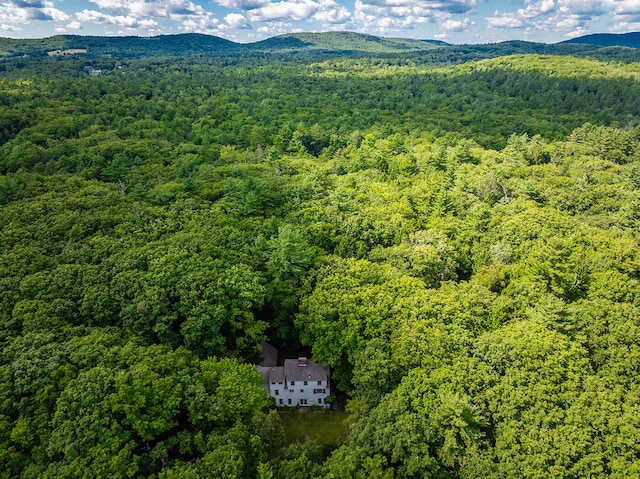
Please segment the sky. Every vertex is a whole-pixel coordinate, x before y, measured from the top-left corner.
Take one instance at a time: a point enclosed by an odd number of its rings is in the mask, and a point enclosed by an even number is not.
[[[552,43],[591,33],[621,33],[640,30],[640,0],[496,0],[201,0],[0,0],[0,37],[23,38],[39,38],[62,34],[121,36],[126,35],[148,36],[192,32],[214,35],[238,42],[251,42],[286,33],[346,30],[383,36],[441,40],[451,43],[490,43],[514,39]]]

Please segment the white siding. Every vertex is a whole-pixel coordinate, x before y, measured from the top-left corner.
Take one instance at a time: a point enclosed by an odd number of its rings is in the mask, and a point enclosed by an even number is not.
[[[320,406],[329,407],[325,400],[331,394],[329,381],[330,377],[330,369],[318,363],[314,363],[303,358],[289,359],[284,361],[284,366],[256,366],[263,376],[263,384],[270,397],[274,398],[276,406]]]
[[[290,385],[292,381],[287,381],[287,386],[285,389],[284,384],[269,384],[269,395],[275,399],[277,406],[322,406],[327,407],[330,405],[325,403],[325,398],[330,395],[330,391],[329,386],[326,381],[309,380],[305,386],[303,381],[294,381],[294,385]],[[282,398],[282,404],[279,403]]]

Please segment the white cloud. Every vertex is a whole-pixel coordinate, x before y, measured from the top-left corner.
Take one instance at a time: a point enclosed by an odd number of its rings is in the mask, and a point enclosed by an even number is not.
[[[65,21],[70,18],[68,14],[54,7],[54,3],[50,1],[32,0],[9,0],[0,4],[0,22],[7,27],[14,26],[5,30],[16,31],[21,29],[17,25],[28,23],[32,20],[39,21]]]
[[[524,19],[519,16],[515,13],[507,12],[508,13],[503,13],[496,11],[493,16],[486,19],[489,27],[495,29],[514,29],[523,28],[525,25]]]
[[[14,32],[20,31],[22,30],[18,27],[14,25],[6,24],[2,23],[4,24],[0,24],[0,30],[2,30]]]
[[[438,22],[442,32],[433,34],[433,38],[445,40],[448,39],[456,34],[463,32],[468,32],[473,25],[475,25],[475,22],[471,21],[467,16],[461,20],[455,20],[451,18]]]
[[[560,16],[550,19],[550,22],[552,22],[552,29],[558,31],[568,31],[572,32],[577,30],[581,30],[585,22],[578,16],[574,15],[570,15],[566,16]]]
[[[224,24],[216,19],[213,13],[207,11],[201,6],[189,0],[89,0],[105,11],[105,15],[114,17],[155,18],[168,18],[181,22],[181,30],[204,32],[214,30],[251,29],[253,23],[269,23],[314,21],[331,28],[352,24],[352,16],[349,10],[334,0],[282,0],[278,1],[262,0],[214,0],[217,4],[225,7],[239,9],[243,12],[229,12],[224,17]]]
[[[440,25],[441,29],[447,32],[459,32],[467,30],[473,23],[468,19],[470,18],[466,18],[462,20],[453,20],[451,19],[443,21]]]
[[[606,13],[607,10],[605,5],[602,1],[582,0],[559,0],[558,3],[560,10],[569,14],[584,17],[598,16]]]
[[[247,39],[252,41],[263,40],[263,39],[288,33],[293,33],[307,31],[309,30],[294,27],[291,23],[274,21],[256,27],[247,34]]]
[[[157,22],[149,19],[139,19],[133,16],[117,15],[109,15],[98,11],[86,9],[75,14],[79,21],[97,23],[110,24],[128,28],[148,28],[157,26]]]
[[[188,16],[205,16],[210,15],[202,6],[188,0],[89,0],[97,5],[101,9],[108,10],[116,14],[132,16],[137,18],[146,17],[173,18],[171,19],[179,20]]]
[[[231,28],[229,24],[223,24],[210,12],[200,5],[188,0],[89,0],[102,9],[108,10],[108,14],[103,14],[102,20],[92,20],[104,23],[113,18],[117,19],[119,25],[134,23],[129,19],[136,19],[140,27],[148,30],[160,26],[156,19],[169,19],[179,23],[178,29],[187,32],[195,32],[213,34],[219,34],[224,30]],[[231,16],[231,21],[238,21],[238,18]],[[233,28],[241,28],[238,22]]]
[[[535,26],[541,17],[548,15],[553,12],[555,8],[555,4],[554,0],[544,0],[536,2],[526,0],[525,8],[521,8],[514,12],[502,12],[496,11],[493,17],[488,17],[487,21],[489,28],[507,29],[522,28],[526,26]]]
[[[589,33],[588,30],[585,29],[581,27],[575,29],[564,35],[565,38],[569,39],[585,35]]]
[[[275,21],[299,21],[306,20],[319,10],[319,4],[311,0],[293,0],[291,1],[282,1],[274,3],[270,3],[259,8],[249,11],[249,18],[252,22],[259,21],[264,21],[268,22]]]
[[[180,29],[186,32],[192,32],[219,35],[230,26],[221,23],[217,18],[215,18],[208,14],[209,15],[191,16],[184,19],[181,24]]]
[[[338,4],[333,0],[320,0],[319,5],[319,10],[314,14],[313,18],[326,26],[346,25],[352,23],[353,19],[350,11],[343,6]]]
[[[234,8],[244,10],[250,10],[261,7],[269,3],[269,0],[215,0],[216,4],[229,8]]]
[[[610,30],[612,32],[624,33],[629,32],[640,31],[640,20],[635,22],[622,22],[613,26]]]
[[[376,9],[384,11],[389,11],[398,13],[403,12],[412,12],[421,16],[426,15],[437,15],[438,13],[457,14],[464,14],[472,12],[476,5],[476,0],[452,0],[448,1],[430,0],[358,0],[356,3],[356,11],[361,10],[365,10]]]
[[[66,21],[70,19],[70,16],[64,12],[58,9],[54,8],[53,2],[48,1],[44,3],[45,7],[39,10],[49,19],[55,21]]]
[[[60,34],[64,34],[70,32],[68,31],[73,31],[82,29],[83,27],[81,23],[77,21],[71,21],[71,22],[64,26],[59,26],[55,28],[55,32]]]
[[[243,9],[245,14],[231,13],[226,16],[225,21],[231,26],[237,29],[236,24],[242,28],[255,23],[282,24],[291,22],[316,21],[326,27],[334,28],[338,25],[343,27],[352,23],[353,18],[350,11],[345,7],[339,4],[334,0],[283,0],[272,2],[268,0],[216,0],[217,4],[232,8]],[[260,26],[270,33],[275,32],[280,32],[282,25],[274,25],[270,26]],[[293,30],[288,27],[289,32]]]
[[[629,31],[638,29],[640,10],[640,0],[607,0],[603,1],[585,0],[546,0],[539,1],[525,0],[525,6],[515,11],[507,12],[496,11],[491,17],[486,18],[489,28],[498,29],[524,29],[527,33],[540,32],[557,32],[568,38],[588,34],[590,24],[599,25],[597,22],[605,20],[613,21],[610,30]]]
[[[44,2],[40,0],[10,0],[6,3],[12,4],[20,8],[44,8],[45,6]]]
[[[245,16],[241,14],[237,13],[230,13],[224,17],[224,18],[228,25],[232,28],[236,28],[243,29],[252,28],[249,22]]]
[[[118,10],[121,9],[127,9],[130,2],[127,0],[88,0],[92,3],[96,4],[99,8],[104,9]]]
[[[460,0],[448,1],[426,0],[411,1],[407,0],[356,0],[355,4],[354,17],[357,23],[369,30],[373,30],[377,33],[386,34],[390,32],[406,29],[411,29],[420,24],[437,23],[441,24],[445,21],[452,20],[453,15],[468,14],[475,12],[476,0]]]
[[[607,7],[608,9],[617,15],[635,15],[640,14],[640,0],[606,0],[603,2]]]
[[[18,8],[13,5],[8,4],[4,5],[0,4],[0,21],[3,30],[17,31],[15,30],[20,28],[14,25],[24,23],[27,19],[24,10]]]
[[[139,21],[140,25],[143,29],[149,29],[154,28],[158,26],[157,22],[151,19],[143,19]]]

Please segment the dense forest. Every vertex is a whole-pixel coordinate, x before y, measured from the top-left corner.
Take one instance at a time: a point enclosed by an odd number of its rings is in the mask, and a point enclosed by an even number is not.
[[[104,477],[314,479],[621,477],[640,476],[640,179],[640,64],[631,49],[572,50],[522,52],[522,45],[442,48],[432,45],[423,51],[378,54],[250,52],[170,57],[6,57],[0,69],[0,478]],[[337,406],[349,412],[348,434],[336,441],[287,441],[281,415],[270,403],[254,364],[260,361],[259,343],[265,339],[282,348],[308,348],[314,360],[331,366]]]

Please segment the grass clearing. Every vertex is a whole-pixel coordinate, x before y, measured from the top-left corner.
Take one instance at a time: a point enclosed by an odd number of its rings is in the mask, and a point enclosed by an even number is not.
[[[310,439],[315,440],[324,445],[334,444],[347,435],[348,429],[344,422],[350,414],[343,412],[315,412],[301,413],[297,412],[279,412],[284,427],[286,440],[287,444],[298,442],[303,442]]]

